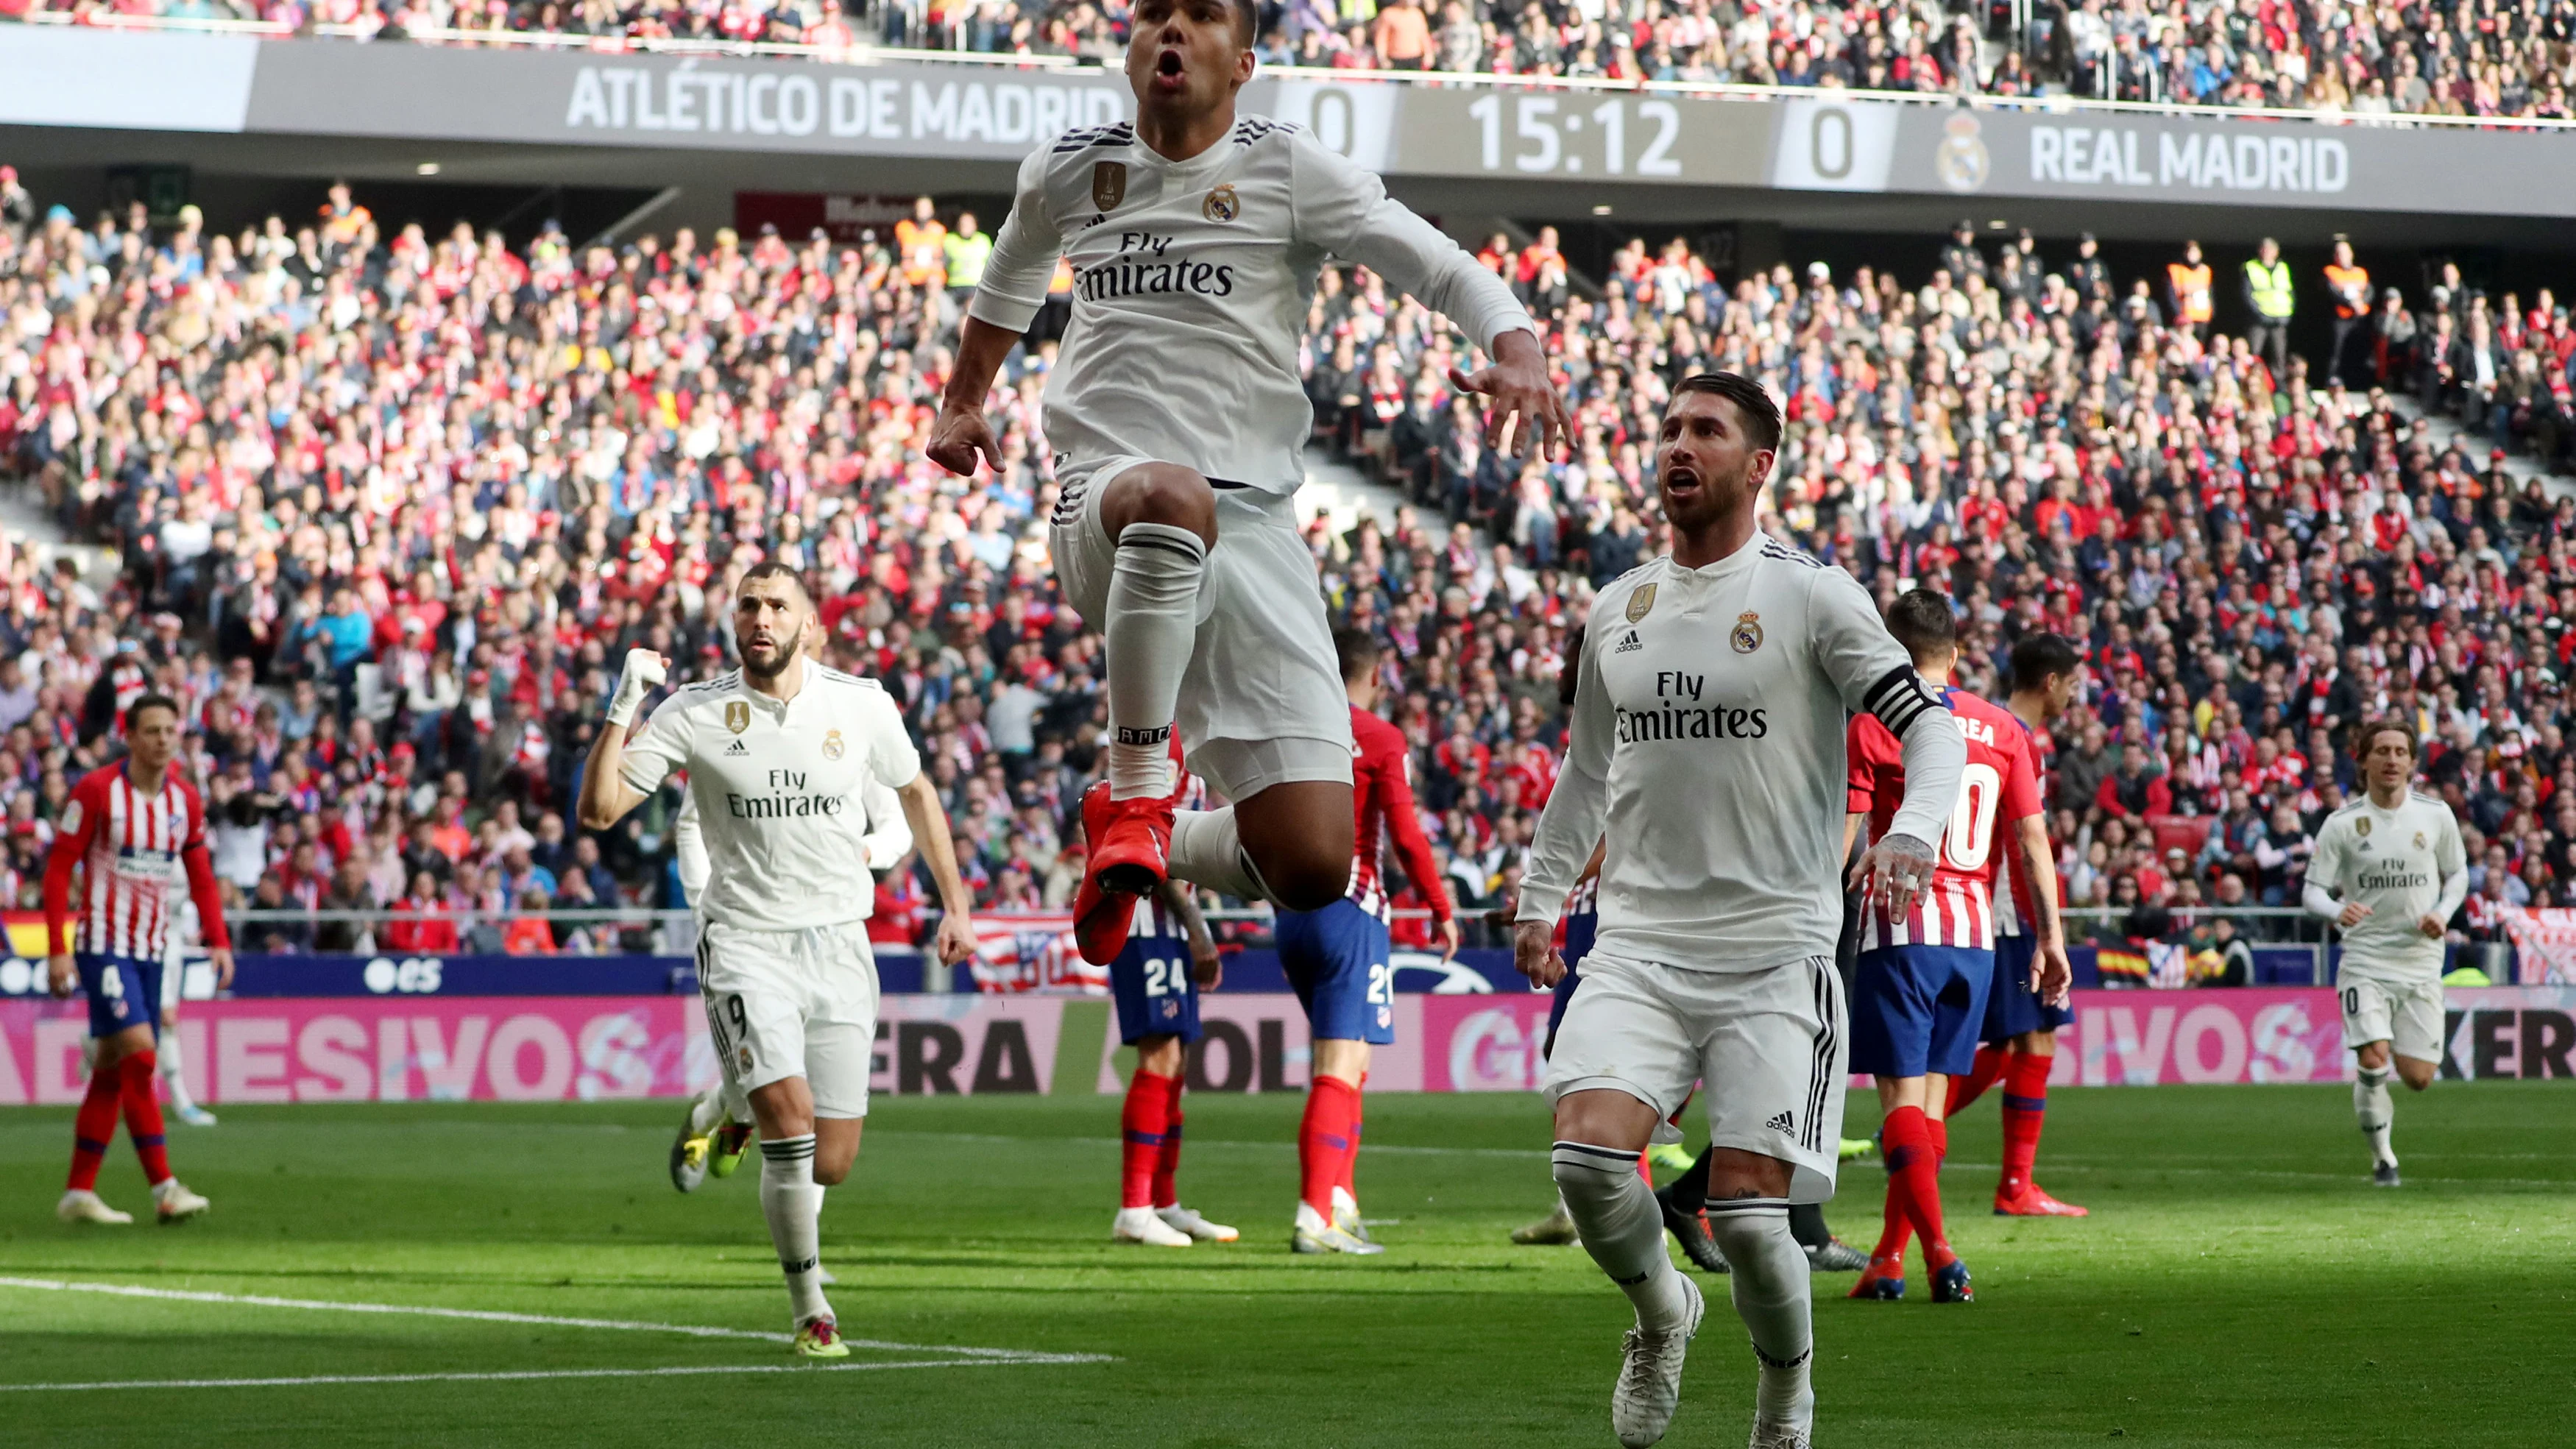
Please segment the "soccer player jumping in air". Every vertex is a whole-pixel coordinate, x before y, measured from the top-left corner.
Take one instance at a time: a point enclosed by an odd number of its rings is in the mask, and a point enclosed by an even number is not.
[[[87,1091],[78,1109],[72,1169],[56,1213],[62,1220],[124,1225],[132,1216],[107,1206],[95,1191],[96,1178],[121,1111],[149,1182],[160,1222],[178,1221],[207,1211],[208,1201],[179,1183],[168,1168],[163,1117],[154,1092],[156,1030],[176,887],[184,877],[220,986],[229,986],[235,965],[204,838],[205,813],[200,794],[172,768],[181,734],[179,706],[167,696],[147,693],[126,708],[127,759],[85,775],[72,791],[48,860],[42,893],[49,941],[49,986],[58,998],[83,989],[97,1047]],[[73,899],[75,869],[82,875],[77,905]]]
[[[1290,510],[1312,421],[1296,360],[1313,279],[1327,255],[1364,265],[1457,323],[1494,361],[1452,385],[1490,398],[1489,444],[1512,430],[1517,449],[1555,446],[1569,427],[1532,323],[1503,283],[1430,225],[1386,196],[1379,180],[1292,125],[1236,114],[1236,95],[1254,72],[1255,6],[1248,0],[1140,0],[1125,62],[1137,120],[1064,133],[1030,156],[967,317],[928,456],[958,474],[1002,457],[984,413],[993,377],[1041,305],[1060,256],[1076,269],[1070,326],[1046,386],[1044,425],[1059,487],[1050,550],[1066,599],[1104,635],[1111,730],[1106,781],[1083,801],[1090,861],[1074,907],[1083,956],[1104,965],[1122,948],[1137,900],[1167,875],[1293,909],[1319,910],[1346,893],[1354,842],[1349,718],[1312,560]],[[1167,743],[1177,726],[1191,771],[1232,804],[1208,811],[1177,811]]]
[[[1595,600],[1583,643],[1566,766],[1542,814],[1515,923],[1515,964],[1538,985],[1554,986],[1564,967],[1551,945],[1556,919],[1596,842],[1608,840],[1599,877],[1600,932],[1557,1033],[1545,1085],[1555,1113],[1554,1175],[1585,1247],[1636,1308],[1612,1402],[1612,1428],[1630,1449],[1658,1442],[1674,1416],[1686,1350],[1703,1314],[1699,1290],[1666,1256],[1662,1215],[1635,1162],[1697,1080],[1704,1081],[1712,1154],[1706,1209],[1760,1366],[1752,1444],[1758,1449],[1804,1449],[1813,1417],[1810,1267],[1788,1226],[1789,1204],[1828,1198],[1837,1172],[1846,1018],[1833,956],[1839,931],[1846,712],[1872,713],[1901,742],[1908,782],[1892,828],[1860,864],[1900,911],[1930,882],[1935,839],[1956,799],[1965,749],[1959,731],[1852,577],[1757,532],[1758,500],[1777,455],[1781,415],[1757,382],[1715,372],[1679,382],[1656,441],[1657,480],[1674,551],[1608,584]]]

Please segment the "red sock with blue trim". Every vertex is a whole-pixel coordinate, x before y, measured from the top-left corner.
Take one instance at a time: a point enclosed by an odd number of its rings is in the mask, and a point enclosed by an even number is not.
[[[155,1188],[172,1176],[167,1157],[164,1119],[156,1095],[157,1054],[149,1048],[124,1056],[117,1065],[122,1078],[123,1109],[128,1131],[148,1180]]]
[[[1179,1084],[1177,1080],[1139,1069],[1131,1078],[1122,1109],[1122,1208],[1154,1207],[1154,1181],[1168,1138],[1174,1131],[1169,1115]]]
[[[1355,1168],[1364,1128],[1364,1107],[1367,1073],[1363,1071],[1358,1087],[1354,1090],[1349,1135],[1349,1147],[1338,1171],[1337,1186],[1355,1202]]]
[[[1950,1078],[1945,1108],[1945,1119],[1953,1117],[1982,1096],[2005,1072],[2008,1055],[2001,1047],[1983,1046],[1977,1051],[1971,1073]]]
[[[1166,1088],[1163,1138],[1152,1173],[1151,1183],[1152,1205],[1158,1208],[1177,1206],[1176,1175],[1181,1153],[1184,1116],[1181,1106],[1184,1083],[1180,1077],[1160,1077]]]
[[[1889,1193],[1881,1242],[1874,1256],[1901,1256],[1908,1228],[1923,1241],[1927,1265],[1938,1269],[1956,1257],[1948,1247],[1939,1196],[1939,1155],[1929,1119],[1919,1107],[1900,1107],[1888,1115],[1883,1127],[1883,1150],[1889,1172]]]
[[[2036,1152],[2044,1122],[2048,1081],[2055,1057],[2018,1052],[2012,1056],[2002,1100],[2003,1132],[2002,1174],[1997,1196],[2005,1198],[2017,1197],[2029,1188]]]
[[[103,1158],[115,1134],[123,1091],[121,1065],[105,1064],[94,1069],[75,1119],[75,1146],[66,1190],[93,1191]]]
[[[1356,1139],[1355,1126],[1360,1115],[1359,1093],[1351,1084],[1335,1077],[1318,1075],[1312,1082],[1299,1133],[1301,1201],[1329,1224],[1333,1215],[1332,1191],[1339,1181]]]

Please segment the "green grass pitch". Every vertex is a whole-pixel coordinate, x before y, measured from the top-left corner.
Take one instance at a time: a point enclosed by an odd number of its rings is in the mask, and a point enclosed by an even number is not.
[[[1115,1099],[879,1099],[855,1179],[828,1200],[823,1244],[846,1334],[900,1346],[860,1351],[850,1372],[801,1366],[779,1344],[786,1307],[756,1206],[756,1153],[737,1177],[681,1198],[662,1175],[676,1104],[312,1106],[228,1109],[216,1130],[172,1129],[175,1165],[216,1204],[212,1217],[177,1228],[69,1229],[50,1216],[68,1146],[70,1109],[0,1111],[0,1389],[0,1445],[770,1445],[1436,1446],[1611,1445],[1606,1406],[1627,1307],[1577,1248],[1513,1248],[1504,1233],[1548,1205],[1544,1113],[1530,1097],[1373,1096],[1359,1183],[1388,1253],[1370,1261],[1290,1257],[1296,1097],[1192,1098],[1184,1198],[1246,1231],[1243,1243],[1178,1251],[1114,1247]],[[2448,1083],[2397,1108],[2406,1187],[2374,1191],[2344,1089],[2269,1086],[2057,1092],[2040,1175],[2096,1215],[2083,1222],[1991,1218],[1996,1109],[1981,1103],[1955,1129],[1945,1199],[1983,1301],[1963,1308],[1848,1303],[1848,1275],[1818,1279],[1819,1446],[2374,1446],[2567,1445],[2576,1393],[2576,1098],[2563,1083]],[[1753,1360],[1718,1291],[1668,1445],[1741,1445],[1749,1423]],[[29,1391],[36,1384],[737,1368],[779,1371]],[[249,1296],[733,1329],[743,1336],[244,1304]],[[1849,1163],[1835,1226],[1863,1245],[1875,1234],[1883,1172]],[[149,1213],[139,1174],[121,1137],[100,1187],[112,1203]],[[213,1302],[28,1287],[31,1279],[229,1296]],[[1108,1360],[1052,1362],[954,1354],[953,1345]]]

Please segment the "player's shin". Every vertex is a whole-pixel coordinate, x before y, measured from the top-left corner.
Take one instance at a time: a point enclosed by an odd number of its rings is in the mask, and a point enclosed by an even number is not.
[[[2002,1104],[2003,1132],[2002,1184],[1999,1190],[2004,1196],[2017,1195],[2030,1184],[2045,1117],[2048,1079],[2055,1057],[2015,1052],[2007,1070]]]
[[[1333,1192],[1352,1147],[1354,1127],[1359,1115],[1359,1094],[1351,1084],[1339,1078],[1327,1075],[1314,1078],[1300,1127],[1299,1146],[1301,1189],[1298,1217],[1301,1226],[1327,1227],[1333,1223]]]
[[[824,1190],[813,1182],[815,1137],[811,1133],[762,1143],[761,1204],[786,1281],[794,1321],[799,1324],[832,1313],[823,1293],[819,1260],[819,1212]]]
[[[1163,1137],[1151,1170],[1150,1187],[1151,1205],[1158,1209],[1178,1207],[1176,1176],[1183,1142],[1184,1114],[1181,1106],[1184,1084],[1180,1077],[1163,1077],[1162,1081],[1165,1101]]]
[[[1939,1193],[1939,1157],[1931,1124],[1918,1107],[1899,1107],[1886,1118],[1884,1140],[1892,1190],[1915,1234],[1922,1240],[1927,1265],[1938,1269],[1954,1257],[1948,1246]]]
[[[75,1121],[75,1147],[66,1187],[68,1191],[93,1191],[103,1158],[116,1129],[123,1094],[122,1077],[117,1063],[93,1070]]]
[[[1177,1129],[1171,1118],[1173,1079],[1139,1069],[1131,1079],[1122,1108],[1122,1156],[1121,1191],[1123,1208],[1148,1208],[1157,1206],[1155,1187],[1168,1135]]]
[[[1809,1263],[1790,1230],[1788,1204],[1777,1199],[1736,1199],[1708,1205],[1709,1226],[1732,1267],[1733,1302],[1749,1334],[1761,1366],[1756,1405],[1760,1422],[1803,1426],[1812,1419],[1812,1299]]]
[[[1113,562],[1104,626],[1112,731],[1108,754],[1108,776],[1113,800],[1160,796],[1170,792],[1169,742],[1179,690],[1193,650],[1198,621],[1197,601],[1205,574],[1207,545],[1190,529],[1136,521],[1121,530]]]
[[[166,1128],[154,1087],[157,1065],[156,1052],[147,1048],[122,1057],[116,1065],[122,1079],[122,1104],[128,1131],[149,1183],[157,1186],[171,1177],[166,1150]]]
[[[2391,1143],[2393,1107],[2389,1083],[2392,1069],[2360,1067],[2357,1072],[2354,1090],[2354,1105],[2359,1125],[2369,1142],[2375,1165],[2394,1164],[2396,1160]]]
[[[1979,1099],[1991,1086],[2009,1070],[2008,1062],[2018,1057],[2006,1053],[2003,1047],[1989,1045],[1978,1048],[1970,1074],[1949,1077],[1943,1117],[1952,1118]]]
[[[1650,1333],[1668,1333],[1684,1328],[1691,1310],[1686,1288],[1665,1249],[1662,1215],[1652,1193],[1635,1174],[1633,1152],[1561,1140],[1552,1149],[1552,1172],[1585,1249],[1635,1305],[1639,1327]]]
[[[160,1033],[156,1045],[158,1070],[162,1085],[172,1107],[183,1117],[189,1115],[197,1106],[186,1084],[184,1053],[180,1032],[166,1025]]]

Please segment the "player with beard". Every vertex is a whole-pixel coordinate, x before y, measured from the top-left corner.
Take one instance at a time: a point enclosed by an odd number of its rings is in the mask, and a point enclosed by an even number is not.
[[[1073,905],[1083,957],[1102,965],[1118,956],[1140,899],[1167,875],[1294,910],[1323,910],[1347,891],[1355,831],[1351,724],[1312,559],[1292,513],[1313,418],[1297,366],[1302,330],[1318,270],[1328,256],[1363,265],[1458,324],[1493,364],[1450,381],[1491,400],[1487,444],[1553,448],[1569,426],[1533,324],[1505,285],[1436,229],[1385,195],[1381,182],[1295,125],[1235,113],[1238,93],[1254,74],[1255,7],[1249,0],[1140,0],[1125,58],[1137,119],[1064,133],[1031,154],[964,325],[928,456],[958,474],[1003,459],[984,412],[994,376],[1043,303],[1060,257],[1074,266],[1070,324],[1045,388],[1044,433],[1055,454],[1051,553],[1067,601],[1104,636],[1109,717],[1106,778],[1083,801],[1089,864]],[[1177,728],[1189,769],[1231,805],[1179,810],[1167,745]]]
[[[1554,1175],[1585,1247],[1636,1308],[1612,1402],[1613,1431],[1631,1449],[1660,1441],[1677,1407],[1683,1361],[1704,1309],[1698,1288],[1665,1253],[1661,1212],[1634,1163],[1698,1080],[1714,1145],[1705,1205],[1760,1366],[1752,1444],[1758,1449],[1801,1449],[1810,1442],[1812,1323],[1809,1265],[1788,1227],[1789,1205],[1832,1195],[1846,1061],[1844,1005],[1836,971],[1847,714],[1870,713],[1902,743],[1908,785],[1893,827],[1861,860],[1875,891],[1906,909],[1931,876],[1935,839],[1954,804],[1965,753],[1960,732],[1852,577],[1757,532],[1759,495],[1776,460],[1781,415],[1759,384],[1734,373],[1709,373],[1677,383],[1656,442],[1657,484],[1674,551],[1608,584],[1595,599],[1581,656],[1567,760],[1534,839],[1515,929],[1515,964],[1538,985],[1553,986],[1565,968],[1551,945],[1557,916],[1596,842],[1604,841],[1598,937],[1558,1030],[1545,1087],[1555,1115]]]
[[[709,866],[697,963],[711,1037],[747,1095],[764,1153],[760,1200],[788,1287],[799,1355],[842,1358],[849,1353],[822,1289],[818,1221],[823,1189],[844,1179],[855,1159],[866,1109],[879,989],[865,923],[875,885],[867,867],[865,788],[871,779],[894,790],[946,910],[934,940],[939,963],[951,966],[974,950],[969,903],[939,796],[925,773],[896,706],[879,684],[811,662],[802,650],[815,611],[796,571],[772,560],[751,567],[735,589],[734,622],[741,667],[667,695],[630,742],[629,729],[646,695],[666,677],[668,662],[653,650],[630,650],[584,773],[578,812],[584,829],[607,830],[680,770],[697,805]]]

